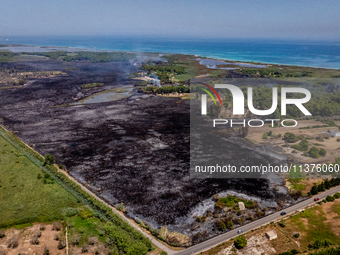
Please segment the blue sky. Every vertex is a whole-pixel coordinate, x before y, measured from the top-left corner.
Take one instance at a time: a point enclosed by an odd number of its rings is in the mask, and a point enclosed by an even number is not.
[[[197,0],[106,0],[0,0],[0,36],[25,35],[149,35],[169,37],[242,38],[330,39],[340,39],[340,1],[336,0],[321,1],[309,0],[237,0],[232,1],[226,0],[213,0],[209,1]]]

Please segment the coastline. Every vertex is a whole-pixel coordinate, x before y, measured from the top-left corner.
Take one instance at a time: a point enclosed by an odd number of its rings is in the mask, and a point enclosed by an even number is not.
[[[4,50],[3,49],[18,53],[24,52],[26,51],[12,51],[6,48],[14,47],[18,47],[37,48],[41,49],[43,51],[31,51],[34,52],[51,52],[45,49],[52,49],[51,51],[63,50],[75,52],[79,51],[98,52],[121,52],[132,53],[139,54],[137,53],[150,54],[158,54],[181,55],[194,56],[200,58],[215,60],[226,61],[236,63],[244,63],[256,65],[273,65],[287,67],[293,67],[312,68],[321,69],[336,70],[340,70],[340,61],[338,68],[334,67],[327,67],[311,65],[306,65],[292,64],[282,63],[270,61],[262,61],[242,60],[231,57],[227,58],[209,54],[211,55],[208,56],[204,54],[193,54],[188,52],[186,53],[181,53],[154,51],[144,51],[130,50],[108,49],[103,49],[83,47],[65,46],[44,45],[28,44],[24,44],[8,43],[8,41],[3,41],[7,43],[3,43],[0,40],[0,51]]]

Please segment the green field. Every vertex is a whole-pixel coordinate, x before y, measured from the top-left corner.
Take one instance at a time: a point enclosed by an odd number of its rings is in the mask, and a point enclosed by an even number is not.
[[[0,182],[0,209],[1,213],[0,222],[0,227],[4,227],[31,222],[44,222],[62,219],[63,215],[63,209],[79,207],[80,205],[75,197],[56,183],[52,184],[44,184],[44,180],[49,179],[44,177],[44,173],[25,156],[0,136],[0,173],[1,177]],[[38,174],[43,177],[38,180]]]
[[[315,207],[313,208],[304,210],[302,213],[295,215],[291,217],[292,228],[296,231],[303,232],[307,233],[303,240],[299,239],[300,243],[304,243],[307,247],[307,244],[314,240],[322,240],[327,239],[331,240],[335,244],[340,244],[340,238],[332,232],[331,225],[325,222],[327,219],[324,212],[321,207]],[[308,229],[305,225],[301,219],[308,219]],[[286,228],[288,229],[291,227],[289,226]]]

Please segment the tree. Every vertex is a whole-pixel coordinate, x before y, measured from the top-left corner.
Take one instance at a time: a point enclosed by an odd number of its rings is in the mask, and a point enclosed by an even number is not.
[[[224,222],[222,220],[220,223],[220,227],[222,231],[226,229],[226,226]]]
[[[233,221],[228,221],[227,225],[228,229],[233,229],[234,228],[234,224]]]
[[[247,244],[247,240],[244,235],[240,235],[242,236],[239,236],[235,239],[234,244],[237,249],[242,249]]]
[[[45,159],[45,164],[51,165],[55,163],[55,161],[54,156],[50,155],[51,154],[46,154]]]
[[[327,196],[326,199],[327,202],[332,202],[336,199],[332,196]]]
[[[325,149],[321,148],[319,151],[319,155],[323,157],[326,156],[327,151]]]
[[[298,140],[297,136],[293,133],[289,132],[286,132],[283,139],[284,140],[289,143],[293,143],[297,141]]]
[[[336,197],[336,199],[340,198],[340,193],[336,192],[338,193],[336,193],[333,195],[335,199]]]
[[[297,145],[292,145],[291,147],[297,150],[302,151],[308,151],[309,146],[308,145],[308,141],[305,139],[304,139]]]
[[[310,193],[311,195],[315,195],[318,194],[318,188],[316,184],[315,183],[311,189]]]
[[[308,153],[310,157],[315,158],[319,158],[319,149],[317,147],[313,146],[309,151]]]

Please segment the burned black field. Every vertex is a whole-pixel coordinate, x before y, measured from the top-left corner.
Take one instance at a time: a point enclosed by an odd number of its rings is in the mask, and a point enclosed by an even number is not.
[[[41,60],[6,64],[2,63],[1,68],[19,68],[23,71],[59,70],[64,71],[65,75],[49,78],[29,80],[28,84],[20,88],[0,89],[0,116],[3,125],[12,131],[17,131],[17,135],[43,155],[49,153],[55,156],[57,164],[63,165],[71,175],[88,186],[99,195],[113,204],[124,203],[129,216],[139,218],[155,227],[178,224],[178,219],[187,217],[193,208],[216,193],[231,190],[273,201],[282,198],[282,194],[278,194],[267,179],[191,179],[189,175],[190,128],[189,101],[176,98],[159,97],[135,91],[129,98],[110,102],[71,106],[67,104],[102,90],[135,85],[136,81],[129,79],[129,72],[135,68],[131,63],[93,63],[87,62],[67,63],[56,60]],[[89,83],[104,83],[103,87],[84,90],[80,85]],[[229,151],[236,156],[238,148],[232,147]],[[180,227],[175,229],[180,231]]]

